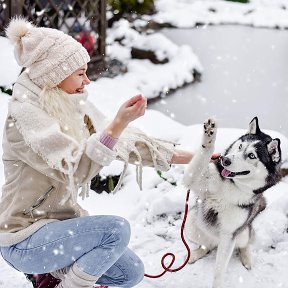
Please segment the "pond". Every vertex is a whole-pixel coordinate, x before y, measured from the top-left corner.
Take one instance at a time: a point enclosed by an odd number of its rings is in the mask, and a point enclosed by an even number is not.
[[[177,45],[188,44],[198,56],[204,68],[201,81],[188,85],[173,92],[164,98],[149,104],[149,108],[160,111],[181,123],[188,125],[200,123],[209,116],[214,116],[218,119],[220,127],[245,128],[254,116],[258,116],[260,125],[264,129],[276,130],[288,137],[288,31],[248,27],[249,26],[218,25],[220,26],[207,26],[191,29],[165,29],[161,31]]]

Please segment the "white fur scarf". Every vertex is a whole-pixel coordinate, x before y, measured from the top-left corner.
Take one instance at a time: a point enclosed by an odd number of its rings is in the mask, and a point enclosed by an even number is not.
[[[76,170],[81,157],[85,149],[86,143],[85,136],[80,143],[62,130],[58,120],[50,115],[42,108],[40,99],[41,89],[37,86],[29,79],[28,75],[24,72],[20,76],[14,86],[12,98],[9,104],[9,108],[8,112],[15,121],[17,128],[22,135],[25,143],[47,163],[52,169],[56,169],[67,175],[69,177],[70,189],[75,199],[77,196],[73,175]],[[69,95],[80,101],[85,100],[86,95],[82,94]],[[66,200],[68,199],[63,199],[63,204]]]

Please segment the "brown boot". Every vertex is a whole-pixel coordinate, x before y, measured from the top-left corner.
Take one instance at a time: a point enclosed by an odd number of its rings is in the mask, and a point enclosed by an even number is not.
[[[50,273],[45,273],[47,274],[42,274],[26,275],[27,279],[29,279],[32,283],[34,288],[55,288],[60,282],[60,280],[53,277]]]

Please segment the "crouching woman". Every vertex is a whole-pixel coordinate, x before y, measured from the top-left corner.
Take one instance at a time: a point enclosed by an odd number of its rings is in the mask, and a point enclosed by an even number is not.
[[[78,190],[82,189],[80,194],[84,199],[88,194],[90,181],[103,167],[109,165],[113,159],[123,159],[126,164],[135,162],[152,166],[160,170],[168,170],[171,163],[188,163],[192,156],[189,152],[175,150],[172,144],[150,138],[138,130],[128,127],[129,123],[145,114],[147,100],[140,95],[131,98],[120,107],[114,119],[110,122],[88,100],[85,88],[90,82],[86,74],[87,64],[90,59],[86,50],[76,40],[60,31],[53,29],[36,27],[21,17],[11,20],[6,32],[8,37],[15,46],[15,56],[18,63],[26,69],[19,77],[13,89],[3,136],[3,158],[5,177],[0,205],[0,250],[3,257],[8,264],[19,271],[29,274],[40,274],[53,275],[57,280],[59,288],[93,287],[94,284],[122,287],[133,287],[142,280],[144,273],[143,263],[135,253],[128,248],[130,236],[130,227],[128,221],[118,216],[90,216],[77,202]]]

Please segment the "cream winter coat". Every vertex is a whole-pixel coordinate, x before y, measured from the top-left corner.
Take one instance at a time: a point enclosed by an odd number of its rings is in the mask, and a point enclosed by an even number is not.
[[[88,101],[84,101],[79,110],[84,124],[84,117],[89,118],[96,133],[92,134],[83,126],[86,137],[79,143],[68,135],[62,132],[58,122],[43,110],[39,102],[40,88],[34,84],[25,72],[19,77],[14,87],[3,135],[3,158],[5,177],[5,183],[2,189],[2,195],[0,205],[0,246],[10,246],[22,241],[47,223],[87,215],[87,211],[83,210],[77,202],[78,189],[82,187],[82,197],[86,197],[91,179],[98,174],[102,167],[110,164],[112,160],[119,159],[124,160],[127,167],[127,162],[133,163],[136,161],[140,168],[144,165],[154,166],[158,170],[169,170],[174,148],[173,144],[158,140],[149,138],[139,130],[131,128],[127,128],[122,135],[113,151],[104,146],[99,140],[100,135],[107,124],[107,119]]]

